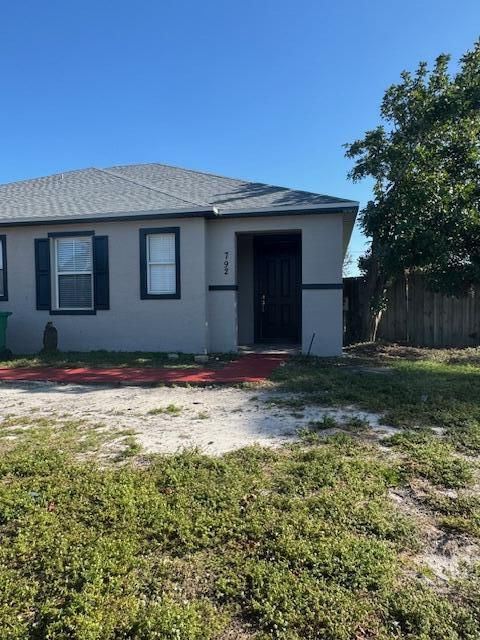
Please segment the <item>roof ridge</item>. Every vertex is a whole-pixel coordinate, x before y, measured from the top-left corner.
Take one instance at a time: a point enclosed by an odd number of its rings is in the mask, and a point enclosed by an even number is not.
[[[304,193],[314,195],[321,195],[326,197],[333,198],[339,201],[352,201],[351,199],[345,198],[341,198],[327,194],[320,194],[316,192],[298,188],[293,188],[280,185],[249,180],[241,178],[235,178],[206,171],[202,171],[181,167],[176,165],[172,165],[156,162],[152,162],[148,163],[141,163],[134,165],[118,165],[121,166],[143,166],[154,165],[169,168],[171,168],[195,174],[205,175],[236,182],[248,184],[257,184],[272,188],[285,190],[286,191],[295,191],[299,193]]]
[[[198,206],[205,207],[212,206],[207,203],[201,202],[197,202],[183,198],[178,196],[159,189],[149,184],[141,182],[137,180],[118,174],[111,170],[107,169],[95,168],[95,170],[124,181],[134,184],[143,188],[149,189],[157,193],[160,193],[169,197],[175,198],[177,200],[188,204]]]
[[[206,171],[202,171],[198,170],[181,167],[174,165],[170,165],[162,163],[155,162],[153,163],[145,163],[164,167],[176,169],[187,172],[197,174],[210,176],[237,182],[248,183],[252,183],[252,181],[241,178],[235,178]],[[258,183],[261,184],[267,184],[265,183]]]
[[[287,187],[281,187],[277,185],[271,185],[267,183],[255,182],[241,178],[235,178],[210,172],[187,168],[176,165],[167,164],[158,162],[148,162],[144,163],[140,163],[121,165],[117,165],[115,166],[128,168],[134,166],[158,166],[196,174],[205,175],[241,183],[254,184],[262,184],[266,186],[272,186],[289,190],[291,190]]]

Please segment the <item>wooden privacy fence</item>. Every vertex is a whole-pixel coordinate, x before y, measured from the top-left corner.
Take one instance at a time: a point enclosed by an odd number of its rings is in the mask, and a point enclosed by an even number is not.
[[[480,287],[473,287],[468,295],[458,298],[432,292],[427,287],[424,277],[418,274],[405,279],[400,279],[389,289],[387,307],[379,326],[378,338],[394,342],[404,342],[415,346],[460,347],[480,345]],[[345,278],[344,283],[344,323],[345,343],[350,344],[361,339],[361,325],[362,309],[367,302],[362,278]]]

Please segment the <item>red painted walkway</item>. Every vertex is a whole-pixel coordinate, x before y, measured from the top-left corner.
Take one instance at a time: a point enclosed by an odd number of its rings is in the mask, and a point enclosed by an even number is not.
[[[119,368],[66,368],[44,367],[0,368],[0,381],[29,381],[83,384],[111,384],[146,385],[163,383],[170,384],[231,384],[247,382],[263,382],[280,364],[286,360],[287,356],[276,354],[271,355],[255,354],[249,354],[229,363],[223,369],[153,368],[135,368],[131,367]]]

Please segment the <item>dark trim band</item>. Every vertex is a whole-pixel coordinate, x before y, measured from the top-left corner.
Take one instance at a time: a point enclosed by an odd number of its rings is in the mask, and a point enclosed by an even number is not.
[[[302,284],[302,290],[339,290],[343,289],[343,283],[315,283],[313,284]]]
[[[335,206],[323,209],[317,209],[311,208],[288,210],[274,210],[261,211],[257,210],[252,212],[244,211],[246,212],[237,211],[233,213],[208,214],[204,217],[208,219],[219,219],[217,220],[250,217],[276,217],[306,215],[326,215],[331,214],[357,212],[358,210],[358,206]]]
[[[208,290],[211,291],[237,291],[238,289],[238,285],[209,285]]]
[[[264,211],[225,213],[217,213],[211,209],[206,209],[199,211],[185,212],[153,213],[149,211],[140,211],[134,214],[120,215],[113,213],[109,215],[101,214],[97,215],[89,214],[84,217],[77,216],[61,219],[50,219],[46,218],[25,220],[18,219],[6,220],[0,220],[0,227],[45,226],[109,222],[173,219],[192,218],[201,217],[210,220],[217,220],[237,218],[245,218],[306,215],[325,215],[337,213],[350,213],[358,211],[358,206],[340,206],[321,209],[311,209],[307,208],[299,210],[281,211],[270,210]]]
[[[76,315],[96,315],[97,312],[96,309],[74,310],[56,309],[51,309],[49,312],[50,315]]]

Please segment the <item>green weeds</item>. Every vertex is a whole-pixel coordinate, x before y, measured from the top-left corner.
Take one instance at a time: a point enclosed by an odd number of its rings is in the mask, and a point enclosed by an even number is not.
[[[409,638],[422,638],[427,625],[449,630],[444,638],[474,638],[470,631],[478,621],[473,607],[451,605],[447,596],[424,589],[412,612],[398,583],[403,579],[402,556],[416,550],[418,537],[414,522],[398,512],[388,498],[388,488],[401,482],[399,468],[378,458],[374,449],[344,436],[336,436],[321,446],[304,448],[298,445],[276,451],[253,446],[215,459],[191,450],[174,456],[151,456],[148,469],[131,465],[100,469],[91,462],[77,462],[72,453],[31,443],[15,446],[0,458],[0,627],[8,640],[47,637],[53,640],[69,637],[103,640],[120,638],[214,640],[239,619],[247,620],[252,638],[349,640],[356,636],[387,638],[394,628],[409,628]]]
[[[321,419],[316,421],[312,421],[308,423],[308,427],[313,431],[321,431],[336,428],[339,426],[337,422],[333,416],[325,414]]]
[[[476,420],[470,420],[466,421],[461,421],[460,423],[450,422],[447,426],[446,439],[454,445],[456,449],[468,455],[480,455],[480,421]]]
[[[472,482],[474,471],[473,466],[455,452],[454,448],[450,443],[443,441],[431,432],[424,430],[422,431],[407,431],[396,434],[385,442],[391,446],[407,455],[404,464],[407,473],[425,478],[434,484],[452,488],[458,488],[467,486]]]
[[[135,433],[128,429],[108,429],[103,423],[91,424],[63,417],[54,418],[35,415],[34,417],[28,416],[9,416],[4,418],[0,425],[0,455],[7,451],[20,447],[28,451],[46,447],[73,455],[87,457],[100,456],[111,447],[116,450],[119,458],[129,457],[139,452],[139,446],[135,440]]]
[[[432,573],[427,580],[413,560],[424,548],[423,532],[411,515],[402,513],[389,498],[389,489],[419,482],[428,489],[422,503],[440,526],[451,532],[480,537],[480,500],[473,490],[475,463],[469,457],[480,452],[479,363],[477,350],[466,355],[417,352],[415,359],[405,360],[388,350],[376,357],[363,353],[345,360],[296,359],[275,372],[277,390],[302,392],[300,397],[275,398],[274,405],[298,412],[311,402],[333,406],[352,405],[383,414],[407,429],[384,441],[390,452],[362,442],[361,434],[369,424],[357,417],[336,422],[330,415],[307,426],[300,443],[279,449],[251,447],[213,458],[192,450],[170,456],[152,455],[136,465],[140,449],[131,430],[119,431],[62,417],[5,417],[0,426],[0,627],[5,640],[123,640],[224,640],[238,636],[249,640],[480,640],[480,565],[439,588]],[[183,408],[172,405],[150,410],[149,415],[179,415]],[[366,371],[373,364],[392,368],[388,374]],[[441,438],[428,427],[443,427]],[[322,432],[335,428],[340,432],[334,437]],[[112,446],[118,457],[102,454]]]
[[[106,367],[166,367],[171,368],[186,367],[199,368],[194,359],[194,354],[178,353],[176,359],[170,359],[167,353],[159,352],[128,352],[99,350],[86,352],[71,352],[39,353],[34,355],[14,356],[7,360],[0,360],[0,367],[38,367],[49,366],[70,368],[87,367],[101,368]],[[212,361],[227,362],[234,358],[235,354],[224,353],[226,354],[212,354]]]
[[[274,372],[273,377],[277,390],[301,394],[295,401],[298,405],[312,402],[326,406],[339,406],[354,405],[364,410],[376,412],[383,415],[386,422],[399,427],[424,427],[480,424],[480,368],[479,364],[480,350],[469,350],[469,355],[462,358],[456,353],[455,359],[448,350],[425,350],[419,353],[412,349],[403,348],[389,351],[387,358],[380,347],[373,354],[365,355],[360,348],[350,350],[347,357],[339,359],[293,358]],[[379,365],[389,365],[389,375],[377,373]],[[479,447],[480,438],[477,434],[475,447]]]
[[[469,534],[475,537],[480,537],[480,497],[477,495],[473,495],[464,492],[454,496],[431,492],[424,500],[425,504],[435,513],[438,518],[439,523],[442,527],[451,531]]]
[[[182,411],[182,407],[174,404],[170,404],[165,407],[159,407],[151,409],[146,413],[149,415],[157,415],[164,414],[169,415],[173,417],[176,417],[180,415]]]

